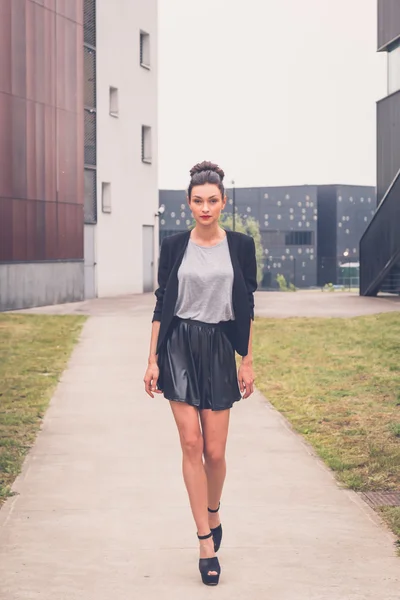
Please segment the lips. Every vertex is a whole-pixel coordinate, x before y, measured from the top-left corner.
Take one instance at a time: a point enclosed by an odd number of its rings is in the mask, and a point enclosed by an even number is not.
[[[206,220],[212,217],[210,216],[201,216],[201,218]]]

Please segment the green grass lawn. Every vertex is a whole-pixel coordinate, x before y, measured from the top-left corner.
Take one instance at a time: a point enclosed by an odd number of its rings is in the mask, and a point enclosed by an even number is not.
[[[357,491],[400,490],[400,312],[347,319],[292,318],[288,319],[255,319],[254,354],[257,387],[271,402],[313,446],[321,458],[334,470],[339,481],[347,487]],[[382,508],[381,512],[395,533],[400,537],[400,507]]]
[[[44,414],[60,376],[66,366],[69,357],[86,318],[79,316],[49,316],[6,314],[0,314],[0,505],[10,493],[12,483],[20,470],[25,456],[34,441]]]

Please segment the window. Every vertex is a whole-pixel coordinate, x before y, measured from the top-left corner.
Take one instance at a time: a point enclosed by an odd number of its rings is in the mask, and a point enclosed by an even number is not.
[[[150,35],[142,31],[140,33],[140,65],[145,68],[150,69]]]
[[[285,236],[284,232],[273,230],[269,230],[262,233],[262,239],[264,247],[268,248],[272,248],[280,246],[285,244]]]
[[[149,163],[149,165],[152,161],[151,137],[151,127],[147,126],[142,126],[142,162]]]
[[[102,185],[102,211],[105,213],[111,213],[111,183],[107,182],[103,182]]]
[[[114,87],[110,87],[109,98],[109,105],[110,103],[109,111],[110,115],[114,117],[118,117],[119,115],[119,104],[118,89]]]
[[[292,231],[286,233],[285,238],[285,242],[287,246],[294,245],[312,245],[313,242],[312,237],[312,232],[308,231]]]
[[[390,94],[400,90],[400,43],[398,45],[392,48],[388,53],[388,94]]]

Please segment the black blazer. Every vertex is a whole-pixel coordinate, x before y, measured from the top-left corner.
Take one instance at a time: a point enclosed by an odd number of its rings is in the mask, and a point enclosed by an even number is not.
[[[237,232],[226,231],[228,243],[234,275],[232,294],[232,300],[235,320],[228,322],[227,333],[235,350],[242,356],[247,356],[250,330],[250,320],[254,318],[254,293],[257,288],[257,269],[254,239],[247,235]],[[155,292],[157,300],[152,321],[161,321],[156,353],[158,354],[161,346],[165,339],[174,316],[176,303],[178,295],[178,279],[177,274],[183,258],[190,236],[190,229],[186,232],[177,234],[164,238],[161,247],[158,272],[158,279],[159,287]]]

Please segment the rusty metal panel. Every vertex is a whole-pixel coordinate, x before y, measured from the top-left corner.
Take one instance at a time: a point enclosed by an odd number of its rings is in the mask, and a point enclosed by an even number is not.
[[[11,41],[12,38],[11,33],[11,19],[12,11],[11,4],[12,0],[0,0],[0,43],[1,47],[0,58],[0,92],[11,93],[12,83]]]
[[[84,165],[83,100],[83,0],[0,0],[0,262],[69,259],[83,259],[83,181]],[[58,241],[59,231],[63,237]],[[66,204],[59,208],[61,202]]]

